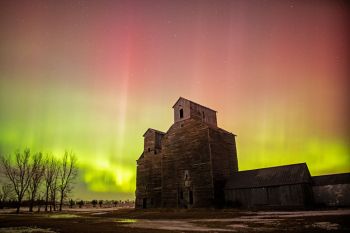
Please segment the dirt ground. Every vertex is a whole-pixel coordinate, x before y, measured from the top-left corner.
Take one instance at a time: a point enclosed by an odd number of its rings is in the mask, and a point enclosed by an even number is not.
[[[17,215],[12,210],[0,211],[0,233],[59,233],[72,232],[76,233],[85,232],[184,232],[350,232],[350,209],[310,211],[257,211],[221,210],[209,210],[205,209],[197,210],[144,210],[105,208],[98,208],[94,209],[70,209],[60,213],[33,213],[23,212]]]

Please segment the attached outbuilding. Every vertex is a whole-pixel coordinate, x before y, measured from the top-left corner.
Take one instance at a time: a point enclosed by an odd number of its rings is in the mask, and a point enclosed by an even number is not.
[[[350,206],[350,173],[345,173],[341,174],[325,175],[320,176],[316,176],[312,177],[313,185],[314,201],[316,206],[323,207],[346,207]]]
[[[259,169],[243,171],[238,172],[231,176],[225,187],[225,198],[227,206],[249,208],[304,208],[311,205],[313,197],[312,193],[311,178],[307,165],[304,163],[297,164]]]

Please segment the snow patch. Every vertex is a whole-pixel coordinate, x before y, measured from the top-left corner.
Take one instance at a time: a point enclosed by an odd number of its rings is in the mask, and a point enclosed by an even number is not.
[[[335,230],[339,229],[339,225],[335,223],[325,222],[317,222],[311,225],[311,226],[316,228],[320,228],[326,230]]]

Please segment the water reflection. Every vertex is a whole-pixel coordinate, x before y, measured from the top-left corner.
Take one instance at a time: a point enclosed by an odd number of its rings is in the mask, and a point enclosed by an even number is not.
[[[122,223],[134,223],[138,221],[135,219],[118,219],[116,220],[115,221],[115,222]]]
[[[65,218],[77,218],[81,217],[81,216],[73,214],[54,214],[56,215],[51,215],[48,217],[53,218],[60,218],[58,219]]]

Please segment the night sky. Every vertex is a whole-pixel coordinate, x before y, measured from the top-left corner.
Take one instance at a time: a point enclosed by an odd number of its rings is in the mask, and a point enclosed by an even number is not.
[[[181,96],[217,110],[219,126],[237,135],[237,145],[240,170],[295,163],[307,162],[312,175],[346,172],[350,172],[349,49],[350,42],[349,23],[349,6],[341,1],[200,1],[182,0],[104,1],[0,1],[0,153],[7,154],[28,147],[35,151],[50,152],[58,156],[63,154],[66,149],[74,151],[78,155],[80,172],[74,197],[88,199],[110,199],[133,198],[135,189],[136,162],[143,149],[143,133],[150,127],[166,132],[173,121],[172,105]]]

